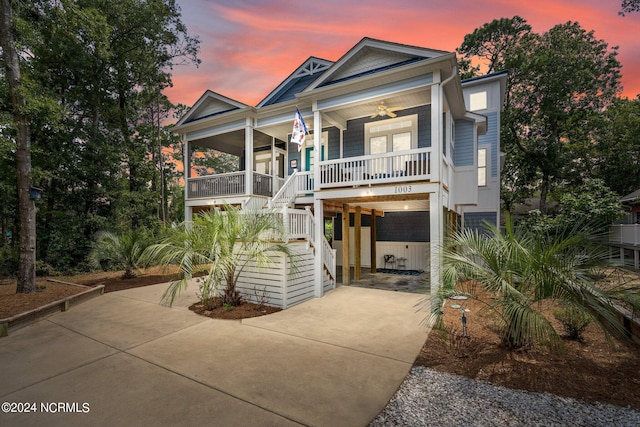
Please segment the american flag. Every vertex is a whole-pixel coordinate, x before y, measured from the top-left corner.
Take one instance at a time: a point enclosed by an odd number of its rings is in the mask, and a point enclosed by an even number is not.
[[[302,146],[304,143],[307,132],[308,133],[306,125],[298,109],[296,109],[296,113],[294,121],[291,139],[291,142],[298,144],[298,151],[300,151]]]

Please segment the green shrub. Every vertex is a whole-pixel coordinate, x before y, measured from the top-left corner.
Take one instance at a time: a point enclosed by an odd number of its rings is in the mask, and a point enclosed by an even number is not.
[[[591,321],[589,315],[579,308],[574,306],[567,306],[560,309],[554,310],[553,313],[554,317],[561,323],[564,329],[565,333],[564,337],[573,340],[582,340],[582,334]]]
[[[624,306],[632,310],[640,310],[640,300],[629,286],[599,287],[596,278],[600,276],[607,262],[608,252],[606,247],[599,245],[598,235],[589,225],[579,224],[545,231],[526,227],[514,227],[508,215],[504,232],[494,226],[487,225],[489,231],[486,235],[467,229],[456,233],[446,242],[442,252],[442,287],[440,298],[453,290],[463,291],[474,282],[488,293],[487,307],[498,319],[499,336],[507,349],[514,349],[539,344],[557,348],[562,345],[561,336],[542,310],[539,301],[553,300],[579,311],[559,314],[569,328],[567,336],[579,336],[584,329],[585,316],[604,330],[621,339],[626,339],[624,326],[618,315],[618,306]],[[437,300],[431,315],[438,316],[439,305]]]
[[[108,232],[102,232],[98,233],[95,244],[88,258],[89,262],[94,268],[109,269],[123,269],[124,271],[122,278],[126,279],[136,277],[135,270],[146,265],[140,260],[143,253],[150,243],[150,239],[145,229],[134,229],[120,234],[116,234]]]
[[[19,264],[19,258],[18,251],[14,249],[9,246],[0,246],[0,277],[13,277],[17,275]]]
[[[36,271],[36,275],[39,276],[53,276],[58,275],[58,273],[54,267],[47,263],[41,260],[36,260],[36,266],[35,264]]]

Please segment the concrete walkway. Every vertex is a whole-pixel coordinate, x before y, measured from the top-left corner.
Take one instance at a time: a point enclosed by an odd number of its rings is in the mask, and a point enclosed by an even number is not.
[[[276,314],[242,321],[213,320],[193,314],[187,308],[195,299],[195,290],[191,287],[171,309],[160,305],[159,300],[167,285],[163,284],[102,295],[16,331],[0,340],[0,402],[14,404],[8,408],[25,412],[24,403],[31,413],[10,413],[0,412],[0,426],[50,426],[99,425],[110,426],[155,425],[277,426],[300,425],[329,426],[365,426],[385,407],[408,372],[426,337],[427,329],[419,324],[426,314],[414,308],[424,297],[420,295],[341,286],[325,295]]]

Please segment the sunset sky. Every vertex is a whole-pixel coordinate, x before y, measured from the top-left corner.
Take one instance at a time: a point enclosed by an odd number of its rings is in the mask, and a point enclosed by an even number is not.
[[[610,47],[619,46],[618,60],[622,63],[623,96],[634,98],[640,93],[640,13],[619,17],[620,0],[548,0],[526,1],[492,0],[426,0],[364,1],[328,0],[313,2],[281,0],[179,0],[184,22],[190,33],[200,38],[200,66],[178,66],[173,71],[173,87],[165,92],[172,102],[191,106],[208,89],[250,105],[255,105],[310,56],[336,61],[363,37],[367,37],[453,52],[462,42],[465,35],[494,19],[518,15],[524,18],[536,33],[544,33],[556,24],[575,20],[587,31],[594,30],[596,38],[606,41]]]

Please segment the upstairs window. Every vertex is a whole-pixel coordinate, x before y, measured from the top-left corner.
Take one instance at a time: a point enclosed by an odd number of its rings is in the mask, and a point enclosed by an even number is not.
[[[470,111],[475,111],[487,109],[488,104],[487,103],[487,94],[486,90],[481,92],[473,93],[470,94],[469,102],[470,100]]]
[[[367,143],[365,149],[366,154],[379,154],[383,153],[403,151],[417,148],[417,115],[403,117],[370,123],[365,124],[365,130]]]
[[[487,148],[482,148],[478,150],[478,186],[487,186]]]
[[[417,148],[417,115],[407,116],[369,123],[365,124],[365,154],[370,155],[392,153],[410,150]],[[404,169],[404,160],[397,158],[391,163],[387,163],[383,161],[374,162],[371,168],[371,173],[376,174],[380,174],[393,173],[394,171]]]

